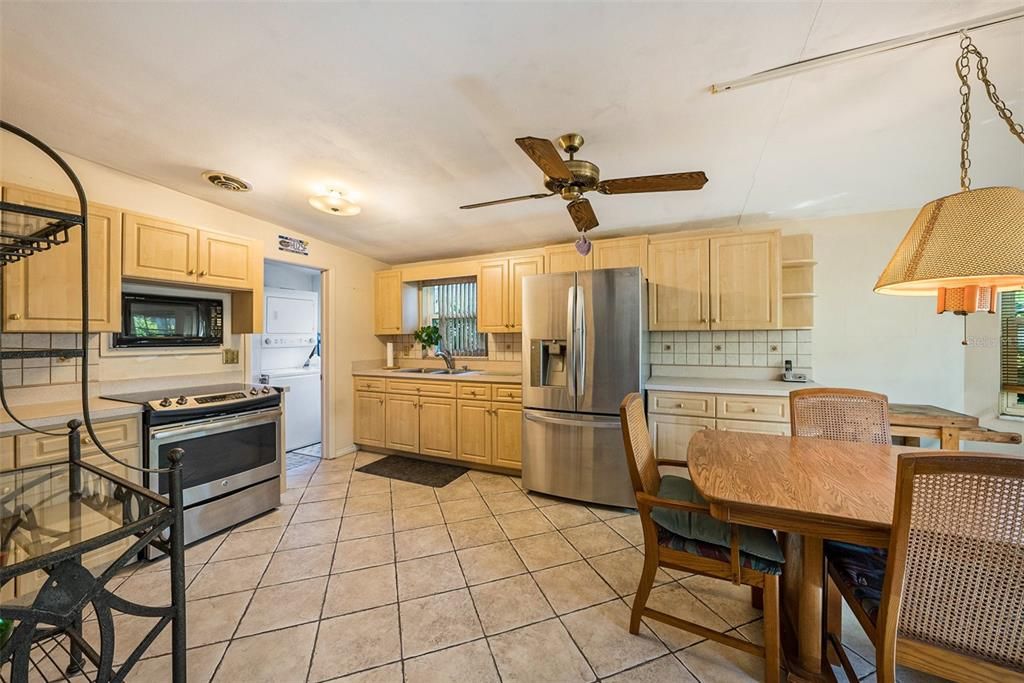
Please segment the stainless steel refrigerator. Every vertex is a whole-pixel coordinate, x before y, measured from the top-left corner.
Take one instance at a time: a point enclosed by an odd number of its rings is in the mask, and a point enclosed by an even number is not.
[[[642,392],[649,369],[647,362],[647,284],[640,268],[622,268],[530,276],[523,279],[523,486],[529,490],[593,503],[636,507],[627,467],[618,412],[622,399],[631,392]]]

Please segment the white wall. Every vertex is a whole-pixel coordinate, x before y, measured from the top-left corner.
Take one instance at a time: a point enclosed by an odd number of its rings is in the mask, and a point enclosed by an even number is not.
[[[999,394],[992,389],[999,386],[999,362],[1000,358],[999,343],[1001,333],[998,315],[977,314],[971,317],[969,323],[969,336],[972,344],[966,349],[965,382],[965,411],[980,417],[982,426],[999,431],[1016,432],[1024,435],[1024,420],[999,418]],[[969,445],[971,450],[995,452],[1024,453],[1024,446],[978,443]]]
[[[338,450],[352,444],[352,399],[351,366],[353,361],[384,358],[383,344],[373,335],[373,271],[385,268],[384,264],[342,248],[306,236],[292,228],[283,227],[244,215],[68,154],[62,154],[82,181],[89,200],[190,225],[262,240],[266,257],[278,261],[330,271],[331,291],[324,293],[332,303],[332,327],[328,331],[333,404],[324,408]],[[0,180],[69,195],[73,194],[70,184],[51,161],[19,139],[4,134],[0,139]],[[181,375],[200,381],[203,374],[211,375],[241,367],[222,365],[218,358],[205,357],[202,363],[169,355],[132,361],[132,368],[123,372],[130,377]],[[276,237],[280,232],[310,240],[308,258],[276,250]]]
[[[288,264],[271,261],[266,261],[264,268],[264,286],[268,288],[275,288],[314,292],[319,292],[320,286],[320,275],[319,271],[309,268],[295,266]]]

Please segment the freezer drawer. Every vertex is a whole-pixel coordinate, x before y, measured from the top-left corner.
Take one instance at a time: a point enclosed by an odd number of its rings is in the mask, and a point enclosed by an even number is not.
[[[618,419],[610,416],[596,416],[533,410],[524,410],[522,481],[527,490],[583,501],[623,507],[636,507],[635,500],[627,466],[621,427]]]

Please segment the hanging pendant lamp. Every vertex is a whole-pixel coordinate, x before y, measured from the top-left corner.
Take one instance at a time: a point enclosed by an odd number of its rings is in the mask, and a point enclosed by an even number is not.
[[[988,97],[1014,136],[1024,144],[1024,128],[1012,120],[1012,113],[998,94],[987,74],[988,59],[974,46],[970,37],[962,32],[961,55],[956,64],[961,84],[961,192],[928,202],[921,210],[880,276],[874,288],[877,293],[914,296],[937,295],[937,313],[950,312],[960,315],[982,311],[994,313],[998,291],[1024,287],[1024,192],[1015,187],[991,187],[971,190],[969,177],[970,91],[971,55],[977,60],[977,77],[983,83]]]

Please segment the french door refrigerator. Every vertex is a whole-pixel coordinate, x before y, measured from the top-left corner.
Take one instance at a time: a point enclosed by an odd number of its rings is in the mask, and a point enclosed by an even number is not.
[[[647,284],[641,270],[635,267],[528,276],[523,279],[523,453],[522,478],[525,489],[583,501],[616,506],[635,507],[618,413],[621,401],[630,392],[642,392],[647,374]]]

